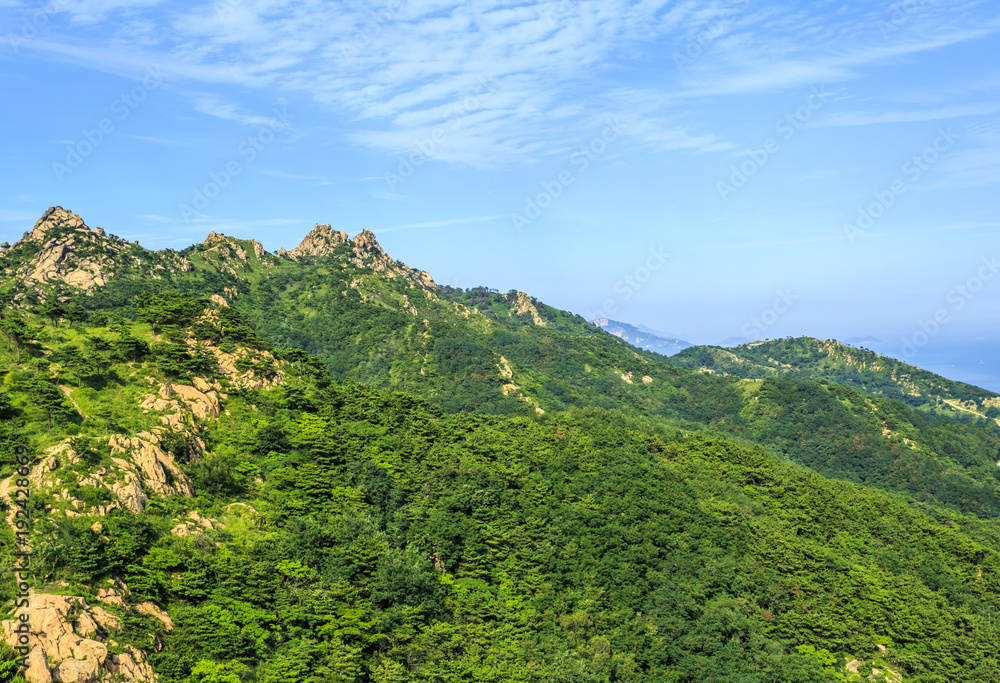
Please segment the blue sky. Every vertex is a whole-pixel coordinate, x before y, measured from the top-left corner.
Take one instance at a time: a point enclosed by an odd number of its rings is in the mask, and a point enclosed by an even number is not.
[[[521,289],[559,308],[646,325],[700,343],[795,334],[840,338],[872,334],[919,351],[962,338],[1000,339],[1000,209],[1000,16],[991,2],[812,3],[551,1],[518,3],[391,0],[382,3],[213,0],[199,3],[107,0],[54,0],[46,4],[0,0],[0,91],[4,100],[0,176],[0,238],[13,243],[52,204],[71,209],[92,225],[152,248],[188,246],[213,231],[261,241],[267,249],[291,248],[318,222],[352,233],[371,228],[391,256],[428,271],[442,284]]]

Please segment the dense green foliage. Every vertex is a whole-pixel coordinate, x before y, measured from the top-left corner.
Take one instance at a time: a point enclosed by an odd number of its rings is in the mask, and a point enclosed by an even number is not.
[[[731,349],[715,347],[692,347],[672,356],[668,362],[673,365],[695,369],[701,368],[742,378],[759,379],[788,374],[800,379],[825,380],[841,383],[848,383],[866,393],[899,400],[915,407],[948,409],[942,399],[953,399],[963,402],[972,402],[981,408],[985,400],[998,398],[996,394],[982,388],[949,379],[868,350],[849,347],[833,341],[823,341],[806,337],[782,339],[744,344]]]
[[[55,462],[59,491],[37,490],[32,500],[37,588],[57,586],[92,598],[108,578],[125,581],[131,607],[148,600],[167,608],[175,628],[126,610],[114,646],[140,646],[165,683],[455,681],[823,682],[890,671],[920,683],[996,681],[1000,673],[1000,475],[1000,436],[985,424],[934,416],[854,386],[771,372],[765,380],[698,373],[631,348],[578,318],[511,291],[426,289],[344,261],[345,253],[297,261],[252,257],[233,267],[236,246],[200,245],[170,257],[190,259],[192,270],[164,271],[155,282],[142,271],[159,257],[147,252],[95,294],[5,313],[7,345],[0,345],[0,459],[8,476],[15,447],[27,445],[36,462],[50,446],[67,445],[75,457]],[[109,439],[150,429],[194,488],[194,497],[148,495],[141,515],[118,508],[97,514],[115,495],[88,475],[115,476]],[[185,417],[183,428],[164,429],[150,397],[168,385],[217,385],[223,410],[210,418]],[[250,389],[220,366],[224,355],[240,374],[269,381]],[[180,535],[176,526],[193,512],[214,522]],[[69,498],[84,502],[83,514],[67,515]],[[226,297],[232,307],[211,304],[212,294]],[[3,583],[0,596],[10,604],[12,585]]]

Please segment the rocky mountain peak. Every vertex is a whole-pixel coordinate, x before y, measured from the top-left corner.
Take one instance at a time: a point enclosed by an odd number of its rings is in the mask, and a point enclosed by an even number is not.
[[[5,246],[0,254],[0,273],[19,282],[21,291],[13,298],[15,302],[23,301],[27,290],[33,290],[44,297],[50,296],[53,287],[65,286],[83,292],[92,292],[106,285],[122,267],[145,267],[152,271],[170,268],[189,272],[193,267],[187,260],[171,250],[163,252],[150,252],[113,235],[109,235],[100,227],[90,229],[79,215],[59,206],[48,208],[29,232],[13,245]]]
[[[266,251],[261,243],[253,239],[245,240],[212,231],[208,234],[201,244],[206,246],[208,250],[216,252],[228,259],[236,259],[246,263],[250,258],[250,251],[252,251],[257,260],[265,257]],[[235,274],[235,269],[231,264],[225,268],[230,273]],[[247,249],[249,243],[250,250]]]
[[[391,268],[394,264],[393,260],[389,257],[376,240],[375,235],[369,230],[365,229],[351,241],[353,258],[350,260],[360,267],[370,267],[377,272]]]
[[[30,233],[26,231],[21,240],[4,250],[4,255],[11,254],[15,260],[18,254],[23,254],[26,258],[16,270],[16,275],[23,283],[38,283],[59,281],[72,287],[86,291],[91,291],[104,285],[113,273],[108,268],[116,253],[125,249],[124,242],[107,236],[102,228],[89,228],[80,216],[59,206],[48,208],[34,225]]]
[[[314,229],[307,234],[300,244],[289,252],[283,252],[295,259],[304,256],[323,256],[329,254],[342,244],[349,242],[347,232],[334,231],[329,224],[316,224]]]
[[[356,248],[372,251],[377,251],[381,253],[385,253],[379,245],[373,232],[365,228],[358,236],[354,238],[353,243]]]
[[[90,229],[80,216],[57,205],[46,210],[41,217],[34,225],[32,231],[24,233],[21,239],[28,239],[32,241],[44,241],[52,230],[59,228],[90,232]],[[100,227],[93,231],[102,236],[104,232]]]
[[[314,229],[309,232],[298,246],[290,251],[282,249],[277,252],[279,256],[285,256],[296,260],[305,256],[321,257],[332,253],[339,247],[346,244],[352,248],[347,260],[358,268],[369,268],[388,277],[405,277],[430,290],[436,287],[430,275],[424,271],[418,271],[393,260],[379,244],[372,230],[365,229],[351,241],[346,232],[333,230],[329,224],[316,224]]]

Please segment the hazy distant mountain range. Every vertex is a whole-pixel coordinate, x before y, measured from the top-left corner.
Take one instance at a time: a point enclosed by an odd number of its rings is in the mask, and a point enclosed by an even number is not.
[[[695,345],[691,343],[677,338],[661,336],[653,332],[650,328],[643,326],[636,326],[626,323],[605,318],[598,318],[592,322],[606,331],[635,346],[668,356]]]

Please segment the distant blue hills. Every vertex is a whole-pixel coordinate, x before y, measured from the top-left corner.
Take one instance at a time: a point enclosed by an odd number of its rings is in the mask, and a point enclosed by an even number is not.
[[[686,348],[694,346],[692,343],[676,338],[655,334],[646,326],[637,326],[605,318],[599,318],[592,321],[595,325],[634,346],[667,356],[677,353]]]

